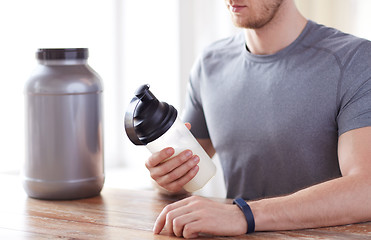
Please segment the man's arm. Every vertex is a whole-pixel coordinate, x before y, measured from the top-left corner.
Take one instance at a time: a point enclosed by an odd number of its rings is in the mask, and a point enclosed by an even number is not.
[[[371,146],[371,127],[367,127],[349,131],[339,138],[338,147],[339,163],[343,176],[299,191],[290,195],[250,202],[255,219],[255,231],[289,230],[340,225],[366,221],[371,221]],[[236,235],[245,233],[247,229],[245,217],[236,205],[232,205],[213,202],[207,199],[198,197],[191,197],[171,204],[164,208],[157,220],[154,227],[154,232],[158,233],[164,228],[178,236],[196,238],[200,232],[217,235]]]
[[[343,176],[302,190],[287,196],[257,201],[250,204],[254,214],[257,231],[272,230],[281,230],[307,228],[340,225],[371,220],[371,144],[371,127],[366,127],[346,132],[340,136],[338,144],[338,155],[340,168]]]

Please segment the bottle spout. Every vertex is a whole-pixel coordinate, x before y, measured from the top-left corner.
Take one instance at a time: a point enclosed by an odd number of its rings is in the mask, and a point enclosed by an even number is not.
[[[145,94],[146,91],[148,91],[150,86],[148,85],[150,84],[145,84],[141,86],[136,90],[135,95],[136,96],[139,98],[144,94]]]
[[[151,87],[147,84],[141,86],[136,90],[135,95],[135,96],[141,100],[141,101],[145,102],[149,101],[157,99],[156,98],[149,89]]]

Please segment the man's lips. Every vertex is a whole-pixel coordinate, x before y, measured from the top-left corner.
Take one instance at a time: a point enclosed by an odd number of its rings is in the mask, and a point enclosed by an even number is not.
[[[243,5],[230,5],[230,11],[235,12],[233,13],[238,13],[240,12],[245,8],[247,7]]]

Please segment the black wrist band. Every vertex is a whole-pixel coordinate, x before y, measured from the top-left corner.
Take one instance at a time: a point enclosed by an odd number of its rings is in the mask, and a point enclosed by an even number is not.
[[[238,198],[233,200],[233,204],[239,205],[238,206],[241,210],[245,216],[248,226],[247,234],[249,233],[253,233],[255,230],[255,223],[253,214],[251,209],[249,205],[241,198]]]

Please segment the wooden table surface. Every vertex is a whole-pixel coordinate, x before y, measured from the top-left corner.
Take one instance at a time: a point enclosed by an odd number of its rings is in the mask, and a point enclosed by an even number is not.
[[[100,196],[84,199],[69,201],[47,201],[28,198],[22,188],[18,178],[0,174],[0,185],[2,192],[0,203],[0,239],[126,239],[180,239],[174,236],[162,235],[154,235],[151,231],[156,218],[165,205],[178,199],[163,197],[152,191],[114,189],[104,188]],[[348,239],[371,239],[371,222],[366,223],[326,228],[291,231],[269,232],[258,232],[253,234],[234,237],[217,237],[205,236],[200,239]],[[214,199],[218,201],[231,201],[223,199]]]

